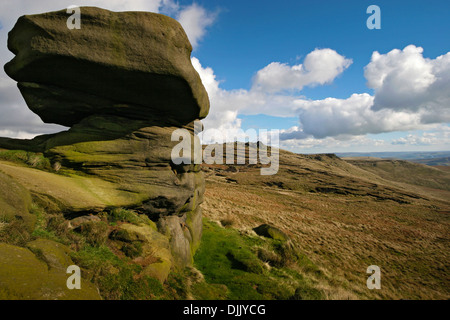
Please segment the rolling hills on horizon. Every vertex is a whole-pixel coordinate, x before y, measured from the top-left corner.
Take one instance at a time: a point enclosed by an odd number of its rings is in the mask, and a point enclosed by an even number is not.
[[[426,152],[418,151],[416,152],[412,151],[410,152],[354,152],[336,153],[336,155],[342,158],[366,157],[386,159],[393,159],[406,160],[418,163],[421,163],[432,166],[450,166],[450,151],[434,151]]]

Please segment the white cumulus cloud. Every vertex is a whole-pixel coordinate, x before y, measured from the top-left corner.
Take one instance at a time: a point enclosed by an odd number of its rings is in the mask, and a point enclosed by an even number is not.
[[[450,53],[431,59],[423,57],[423,48],[410,45],[401,50],[395,49],[384,55],[374,51],[371,61],[365,68],[365,76],[369,87],[375,89],[375,98],[373,108],[375,110],[388,109],[417,111],[425,108],[439,110],[444,106],[448,108],[450,104]]]
[[[297,100],[299,119],[301,127],[301,133],[299,133],[299,137],[306,134],[311,135],[317,138],[322,138],[330,136],[351,135],[361,135],[371,133],[377,133],[418,129],[426,125],[421,122],[422,113],[418,112],[414,112],[399,111],[388,109],[384,109],[376,111],[372,109],[374,97],[366,93],[362,94],[354,94],[346,99],[327,98],[322,100]]]
[[[259,89],[259,90],[272,93],[290,89],[301,90],[304,86],[313,85],[321,85],[330,83],[347,68],[351,65],[352,61],[339,54],[335,50],[328,49],[316,49],[306,56],[303,64],[291,66],[283,63],[274,62],[257,72],[253,84],[253,89]]]
[[[178,14],[177,19],[181,24],[185,30],[189,39],[191,43],[194,48],[198,45],[198,42],[204,37],[207,28],[213,24],[216,18],[217,13],[210,12],[195,3],[182,9]]]

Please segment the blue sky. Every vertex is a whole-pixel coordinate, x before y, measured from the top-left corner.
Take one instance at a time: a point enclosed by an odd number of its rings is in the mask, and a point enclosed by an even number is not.
[[[347,0],[343,1],[259,0],[214,0],[180,1],[168,0],[100,1],[78,1],[79,5],[94,5],[118,11],[127,10],[149,10],[170,15],[181,22],[193,44],[193,63],[203,80],[211,99],[211,114],[205,121],[205,126],[231,131],[252,129],[282,129],[281,147],[297,152],[400,151],[450,150],[450,88],[449,77],[450,45],[448,38],[450,31],[450,1],[441,0],[423,1]],[[5,1],[0,7],[8,16],[0,14],[0,40],[3,47],[7,31],[19,15],[61,9],[73,3],[65,1],[44,0],[39,2],[29,0]],[[29,130],[4,125],[3,135],[24,136],[59,130],[57,126],[43,125],[32,115],[25,112],[26,108],[17,95],[4,100],[17,102],[16,107],[30,123]],[[381,8],[381,30],[370,30],[366,27],[367,7],[374,4]],[[3,64],[13,56],[1,48],[0,55]],[[7,117],[6,106],[0,97],[0,116]],[[374,61],[372,54],[379,51],[380,59]],[[308,55],[311,59],[309,72],[306,63]],[[3,88],[7,88],[10,83],[3,79]],[[365,74],[365,66],[371,70]],[[326,73],[334,68],[336,72]],[[0,136],[2,123],[0,118]]]
[[[226,89],[249,88],[253,74],[271,62],[277,61],[295,64],[308,53],[317,48],[332,48],[341,54],[354,60],[353,65],[329,87],[304,90],[304,93],[315,99],[331,96],[343,98],[355,92],[367,92],[362,68],[370,62],[370,58],[373,51],[385,52],[412,44],[424,47],[426,57],[435,57],[449,51],[450,43],[445,35],[450,31],[450,20],[445,18],[445,12],[450,15],[450,1],[375,1],[371,0],[317,1],[282,0],[277,2],[266,0],[256,1],[216,0],[196,1],[210,10],[219,12],[215,23],[211,26],[203,40],[193,53],[203,64],[213,67],[215,72],[224,82],[221,86]],[[378,4],[382,12],[382,30],[368,30],[365,22],[369,16],[366,11],[369,4]]]

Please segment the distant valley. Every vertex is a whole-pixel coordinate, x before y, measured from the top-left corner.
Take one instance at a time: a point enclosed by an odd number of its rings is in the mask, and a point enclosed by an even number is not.
[[[434,151],[432,152],[370,152],[366,153],[360,152],[336,153],[336,155],[342,158],[365,157],[377,158],[388,159],[400,159],[428,165],[433,166],[450,166],[450,151]]]

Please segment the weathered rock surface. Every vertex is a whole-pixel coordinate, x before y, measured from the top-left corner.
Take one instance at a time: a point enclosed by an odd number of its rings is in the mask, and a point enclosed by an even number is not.
[[[208,95],[190,61],[191,46],[185,33],[178,22],[166,16],[143,12],[114,12],[92,7],[81,7],[82,29],[69,30],[66,25],[68,15],[65,10],[21,17],[9,34],[8,47],[17,56],[5,66],[6,72],[15,80],[30,109],[41,117],[44,122],[61,124],[71,127],[68,131],[36,137],[32,140],[0,139],[0,147],[40,152],[51,159],[54,172],[45,172],[0,161],[0,169],[31,192],[35,198],[48,203],[54,213],[56,206],[69,220],[66,227],[73,231],[87,223],[102,223],[99,218],[93,218],[97,213],[117,207],[126,207],[148,216],[154,223],[154,228],[148,225],[121,224],[109,236],[110,240],[143,267],[143,273],[164,282],[172,268],[181,268],[192,265],[193,256],[200,242],[202,230],[202,218],[200,205],[203,201],[204,177],[198,165],[175,165],[171,158],[172,149],[180,141],[171,141],[172,132],[182,127],[190,132],[191,142],[195,141],[193,120],[205,118],[209,109]],[[46,251],[42,255],[52,273],[65,261],[60,253],[65,249],[38,239],[27,245],[30,250]],[[9,205],[15,198],[0,196],[0,206],[8,215]],[[27,249],[4,246],[7,253],[22,249],[24,255],[33,254]],[[21,210],[26,217],[28,199]],[[37,292],[28,298],[43,298]],[[42,264],[42,269],[39,273],[47,272]],[[61,168],[65,175],[57,174]],[[24,293],[18,291],[17,295],[22,297]],[[66,293],[57,294],[64,298]],[[20,260],[10,262],[21,264]]]
[[[19,87],[29,107],[45,121],[70,126],[93,114],[108,114],[124,116],[135,119],[153,119],[158,114],[186,123],[207,116],[209,108],[209,100],[199,76],[191,64],[190,55],[192,48],[184,31],[177,21],[167,16],[146,12],[115,12],[93,7],[81,7],[82,29],[68,30],[66,23],[69,16],[65,10],[34,15],[21,16],[8,36],[8,48],[16,55],[14,59],[5,65],[5,70],[9,76],[19,82]]]
[[[13,220],[17,220],[23,224],[26,232],[30,233],[34,230],[34,226],[37,218],[29,213],[29,208],[31,204],[31,197],[29,192],[21,185],[0,170],[0,222],[5,223],[11,222]]]
[[[142,275],[153,277],[163,283],[168,277],[170,270],[174,263],[174,256],[172,255],[171,248],[168,237],[166,237],[153,228],[146,225],[123,224],[114,232],[109,236],[126,244],[134,244],[138,243],[139,247],[142,251],[134,261],[143,267]]]
[[[32,247],[40,249],[44,257],[49,259],[49,264],[37,258],[35,254],[29,249],[3,243],[0,243],[0,299],[21,299],[28,300],[32,299],[47,300],[59,299],[60,300],[93,300],[100,299],[97,289],[87,281],[81,280],[81,290],[69,290],[66,285],[67,277],[66,271],[68,259],[65,255],[64,249],[47,240],[43,240],[46,242],[36,242],[29,245]]]
[[[33,252],[38,253],[41,259],[47,264],[50,269],[54,269],[66,272],[67,267],[74,264],[70,256],[70,249],[66,246],[51,240],[45,239],[37,239],[28,243],[27,242],[27,247]]]
[[[171,160],[171,151],[177,142],[171,141],[171,134],[178,127],[172,126],[151,125],[147,122],[137,120],[133,121],[122,117],[104,116],[91,116],[73,127],[67,132],[59,134],[47,140],[45,148],[48,155],[65,166],[73,168],[113,183],[117,189],[139,197],[142,201],[141,209],[152,217],[161,215],[178,214],[195,209],[194,203],[201,203],[204,190],[203,174],[198,166],[189,166],[182,172],[178,172]]]

